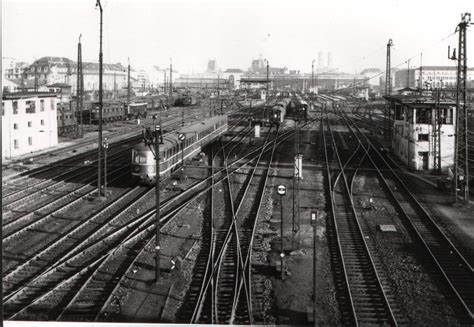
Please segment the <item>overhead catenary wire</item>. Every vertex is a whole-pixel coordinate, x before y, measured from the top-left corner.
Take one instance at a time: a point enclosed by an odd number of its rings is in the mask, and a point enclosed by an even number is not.
[[[416,58],[419,56],[420,52],[426,53],[431,51],[433,47],[437,46],[438,45],[443,42],[457,33],[458,32],[453,32],[448,35],[437,41],[430,46],[422,50],[420,50],[416,51],[413,55],[399,63],[395,65],[391,66],[391,69],[396,68],[407,63],[408,61]],[[386,70],[385,70],[375,75],[362,80],[357,81],[356,83],[344,88],[341,88],[333,91],[336,92],[334,93],[347,90],[359,85],[363,85],[367,82],[375,78],[379,78],[380,77],[386,73]]]

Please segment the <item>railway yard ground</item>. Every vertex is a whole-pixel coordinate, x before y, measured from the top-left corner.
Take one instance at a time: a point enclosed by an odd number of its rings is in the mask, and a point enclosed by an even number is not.
[[[137,184],[131,177],[130,148],[140,141],[141,130],[152,123],[151,114],[138,125],[135,120],[105,125],[104,137],[110,142],[107,177],[109,181],[106,201],[95,201],[96,179],[93,155],[96,148],[97,126],[89,126],[83,139],[64,139],[55,149],[4,162],[2,170],[3,278],[4,320],[17,320],[189,323],[313,325],[356,325],[464,326],[474,323],[474,232],[473,205],[453,205],[450,192],[437,188],[435,174],[408,171],[387,151],[381,138],[356,124],[355,116],[343,107],[339,110],[327,109],[309,112],[307,121],[296,122],[288,117],[277,127],[262,126],[260,138],[254,137],[254,128],[248,126],[247,113],[228,113],[228,132],[204,146],[178,170],[161,180],[160,280],[155,282],[155,242],[154,235],[155,195],[153,186]],[[172,132],[181,126],[181,112],[179,108],[161,114],[165,130]],[[302,178],[295,178],[295,153],[302,154]],[[197,108],[189,111],[186,124],[204,119]],[[276,190],[279,185],[286,185],[286,195],[280,196]]]

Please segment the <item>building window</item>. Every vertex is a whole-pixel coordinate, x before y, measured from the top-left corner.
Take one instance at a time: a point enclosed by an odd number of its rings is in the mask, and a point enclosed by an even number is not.
[[[55,107],[54,109],[54,100],[52,99],[50,99],[50,103],[51,111],[54,111]]]
[[[395,119],[398,120],[404,120],[404,107],[400,106],[396,106],[395,109],[395,115],[396,115]]]
[[[17,130],[18,129],[18,125],[19,124],[15,123],[13,125],[14,130]]]
[[[423,134],[419,133],[418,136],[418,141],[421,142],[425,141],[429,141],[429,134],[425,133],[427,134]]]
[[[29,101],[26,101],[26,113],[35,113],[36,111],[36,106],[35,101],[31,101],[33,100]]]
[[[18,103],[17,101],[13,101],[13,114],[18,114]]]
[[[41,125],[44,125],[44,120],[41,120]]]
[[[441,124],[453,125],[453,109],[451,108],[442,108],[441,111],[441,118],[440,116]]]
[[[14,141],[14,148],[17,149],[19,148],[18,140],[16,138]]]
[[[32,122],[30,121],[28,121],[28,127],[32,127]]]
[[[432,112],[431,108],[418,108],[416,114],[416,123],[419,124],[431,124],[431,112]]]
[[[2,116],[4,116],[5,111],[4,108],[5,104],[6,103],[2,102]]]
[[[29,138],[28,136],[28,143],[30,146],[33,145],[32,139],[31,135]]]
[[[40,101],[40,111],[44,111],[44,101],[42,98]]]

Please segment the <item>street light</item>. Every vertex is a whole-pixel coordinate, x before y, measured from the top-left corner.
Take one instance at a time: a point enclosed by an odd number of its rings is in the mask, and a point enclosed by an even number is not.
[[[155,243],[155,281],[156,285],[159,281],[160,275],[160,196],[159,187],[160,181],[159,142],[159,134],[161,134],[161,130],[160,126],[156,124],[157,115],[153,115],[152,118],[153,118],[154,140],[156,172],[155,183],[156,210],[156,217],[155,226],[156,230]]]
[[[104,196],[107,197],[107,150],[109,146],[109,144],[107,138],[105,138],[102,144],[102,146],[104,149]]]
[[[280,228],[281,234],[281,249],[280,253],[281,273],[281,278],[283,281],[284,277],[284,255],[285,257],[284,250],[284,243],[283,237],[284,239],[283,228],[283,197],[286,193],[286,186],[282,185],[278,185],[277,190],[277,192],[280,196],[281,219],[281,224]]]
[[[102,152],[101,154],[102,147],[100,146],[102,143],[102,112],[103,108],[102,99],[102,86],[103,64],[102,41],[103,12],[102,6],[101,5],[100,0],[97,0],[96,5],[100,10],[100,39],[99,62],[99,120],[98,143],[98,199],[101,195],[101,160]]]

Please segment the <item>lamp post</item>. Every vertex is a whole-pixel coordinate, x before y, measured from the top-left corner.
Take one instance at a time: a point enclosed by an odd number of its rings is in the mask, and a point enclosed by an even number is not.
[[[102,96],[102,86],[103,64],[102,41],[103,12],[103,10],[101,5],[100,0],[97,0],[96,7],[98,6],[100,11],[100,39],[99,62],[99,120],[98,143],[98,197],[99,199],[102,193],[101,188],[101,165],[102,147],[100,146],[102,143],[102,115],[103,111]]]
[[[160,179],[159,144],[159,135],[161,132],[160,126],[156,124],[157,115],[153,115],[154,142],[155,153],[156,175],[155,191],[156,203],[156,217],[155,226],[156,230],[155,241],[155,281],[156,285],[159,281],[160,275],[160,194],[159,189]]]
[[[104,149],[104,196],[107,197],[107,150],[109,146],[109,144],[107,138],[105,138],[102,144],[102,146]]]
[[[280,196],[281,219],[281,224],[280,228],[281,236],[281,249],[280,253],[281,273],[281,278],[283,281],[284,277],[284,256],[285,256],[284,251],[284,247],[283,220],[283,197],[286,193],[286,186],[282,185],[278,185],[277,190],[277,192]]]

